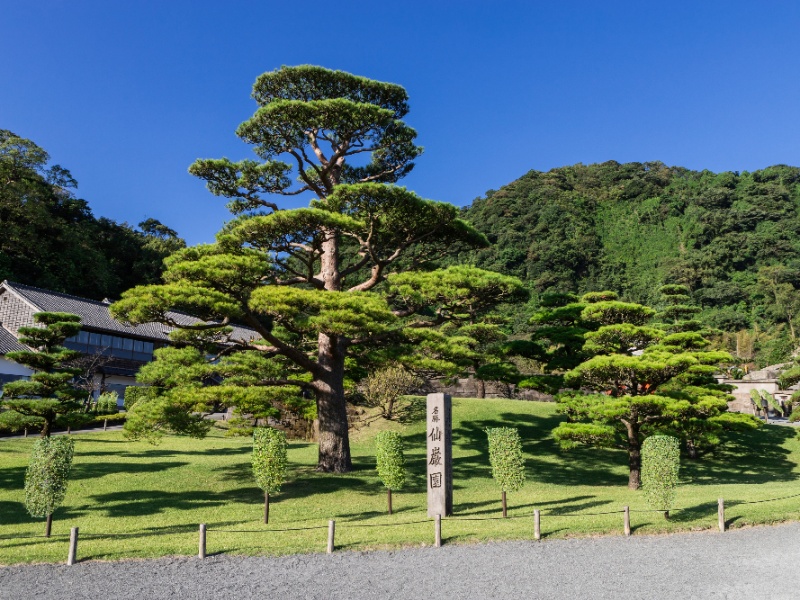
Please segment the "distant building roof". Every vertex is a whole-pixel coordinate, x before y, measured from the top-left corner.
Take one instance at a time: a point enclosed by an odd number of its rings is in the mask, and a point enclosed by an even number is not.
[[[18,342],[14,335],[1,326],[0,327],[0,355],[6,355],[8,352],[29,350],[28,348]]]
[[[2,285],[22,297],[42,312],[62,312],[75,314],[81,317],[81,325],[85,328],[119,334],[156,341],[169,342],[168,335],[174,328],[158,323],[146,323],[139,325],[127,325],[112,318],[109,311],[110,303],[92,300],[17,283],[4,281]],[[261,338],[254,330],[239,326],[233,326],[232,339],[244,341]],[[192,325],[198,323],[198,319],[182,313],[170,312],[169,317],[181,325]]]

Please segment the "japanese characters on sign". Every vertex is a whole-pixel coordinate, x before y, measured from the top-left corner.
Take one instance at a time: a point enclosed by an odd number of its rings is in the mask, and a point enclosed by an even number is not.
[[[452,457],[451,448],[452,440],[451,429],[451,397],[444,394],[430,394],[427,398],[427,458],[428,516],[440,515],[445,516],[452,514]]]

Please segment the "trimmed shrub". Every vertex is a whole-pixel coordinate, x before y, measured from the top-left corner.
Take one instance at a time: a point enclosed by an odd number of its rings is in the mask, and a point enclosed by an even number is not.
[[[382,431],[375,436],[376,448],[376,463],[378,475],[386,488],[393,490],[400,490],[405,483],[406,477],[403,441],[399,433],[390,431]]]
[[[107,415],[119,413],[118,404],[118,393],[111,391],[113,392],[105,392],[100,395],[97,400],[94,408],[95,412],[100,415]]]
[[[36,517],[47,517],[47,522],[45,535],[49,537],[53,513],[62,503],[66,494],[68,479],[71,468],[74,451],[74,440],[68,436],[41,438],[34,443],[30,462],[25,476],[25,506],[31,516]]]
[[[381,431],[376,436],[376,468],[379,476],[387,490],[388,514],[392,514],[392,491],[401,489],[405,483],[406,477],[403,441],[399,433],[390,431]]]
[[[502,500],[503,516],[506,517],[506,491],[515,491],[521,488],[525,480],[525,467],[520,436],[517,428],[505,427],[485,429],[488,437],[489,457],[493,477],[502,490]]]
[[[269,495],[279,491],[285,479],[288,467],[287,444],[285,433],[269,427],[258,427],[253,430],[253,444],[252,469],[257,484],[265,493],[265,503],[264,522],[268,524],[269,512]]]
[[[125,390],[124,394],[123,405],[126,411],[129,411],[135,403],[143,399],[148,399],[154,397],[155,393],[155,389],[149,386],[128,386]]]
[[[642,445],[641,456],[642,461],[641,468],[642,487],[647,501],[654,510],[664,510],[666,519],[675,498],[678,482],[680,463],[680,441],[675,437],[663,435],[655,435],[646,438]]]

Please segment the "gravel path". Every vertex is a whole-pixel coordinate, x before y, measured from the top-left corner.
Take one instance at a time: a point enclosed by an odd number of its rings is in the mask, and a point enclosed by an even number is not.
[[[346,552],[267,558],[213,556],[206,559],[184,558],[114,562],[86,562],[70,567],[55,564],[0,568],[0,595],[1,599],[34,598],[38,600],[91,598],[102,599],[221,598],[227,600],[254,599],[373,599],[408,598],[453,600],[482,598],[515,599],[581,599],[586,598],[643,599],[710,598],[775,599],[800,597],[792,566],[800,563],[800,523],[777,526],[750,528],[721,533],[709,532],[655,536],[610,537],[586,539],[443,546],[371,553]]]

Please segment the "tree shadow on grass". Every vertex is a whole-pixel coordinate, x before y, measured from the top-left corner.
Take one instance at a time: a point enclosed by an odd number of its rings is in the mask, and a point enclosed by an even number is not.
[[[562,416],[555,415],[544,417],[514,413],[501,413],[496,419],[462,422],[453,432],[454,444],[471,452],[471,456],[460,456],[455,459],[453,469],[455,478],[468,478],[480,473],[490,477],[490,467],[488,459],[488,445],[485,429],[491,427],[512,426],[518,429],[522,440],[523,450],[526,454],[526,465],[529,478],[542,483],[568,486],[573,485],[602,486],[627,484],[627,473],[620,473],[619,466],[627,464],[627,455],[624,451],[593,448],[579,448],[568,451],[562,451],[551,436],[552,430],[564,420]],[[559,461],[554,464],[553,457]]]
[[[30,522],[32,519],[26,511],[24,503],[20,502],[6,501],[0,501],[0,526],[5,525],[15,525]]]
[[[194,491],[169,492],[158,490],[129,490],[90,496],[86,504],[69,508],[68,512],[75,516],[89,512],[100,513],[112,518],[127,517],[138,517],[158,514],[171,510],[192,510],[225,505],[234,502],[239,502],[254,495],[255,488],[237,488],[222,492]]]
[[[70,480],[91,479],[119,473],[148,473],[165,471],[169,469],[185,466],[189,462],[172,461],[166,462],[103,462],[81,463],[73,465],[70,475]]]
[[[799,477],[793,471],[797,464],[789,459],[791,451],[783,447],[786,442],[795,437],[795,429],[779,426],[766,426],[756,430],[741,432],[728,432],[725,436],[725,443],[712,454],[696,460],[683,460],[681,464],[681,478],[689,481],[692,485],[744,484],[764,483],[795,480]]]
[[[14,467],[0,469],[0,488],[5,489],[22,489],[24,485],[25,473],[28,467],[24,466],[20,466]]]

